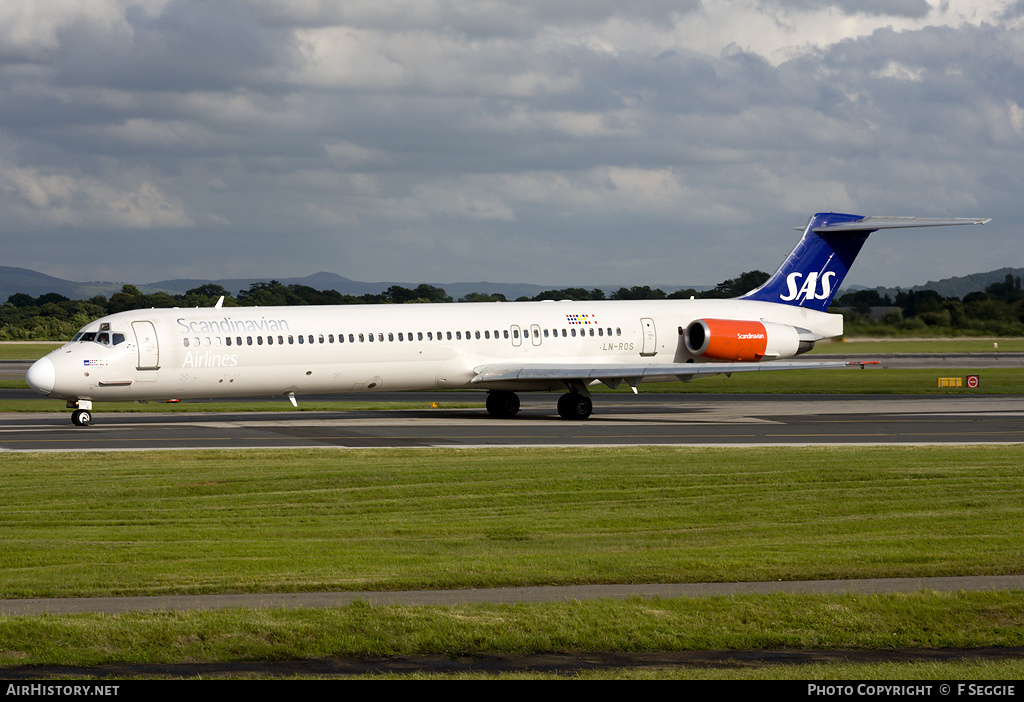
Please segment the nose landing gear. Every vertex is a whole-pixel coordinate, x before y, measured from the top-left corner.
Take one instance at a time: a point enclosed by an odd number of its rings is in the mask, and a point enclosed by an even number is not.
[[[72,423],[76,426],[89,426],[92,420],[91,411],[82,409],[77,409],[72,414]]]
[[[67,407],[73,409],[71,417],[72,423],[76,426],[89,426],[92,422],[92,400],[68,400]]]

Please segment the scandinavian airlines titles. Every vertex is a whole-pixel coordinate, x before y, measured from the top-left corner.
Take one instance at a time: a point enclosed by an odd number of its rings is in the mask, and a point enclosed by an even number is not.
[[[176,320],[181,334],[209,333],[222,332],[226,333],[241,332],[281,332],[291,330],[286,319],[268,319],[263,317],[258,320],[235,320],[230,317],[225,317],[221,320],[196,320],[190,321],[180,317]]]

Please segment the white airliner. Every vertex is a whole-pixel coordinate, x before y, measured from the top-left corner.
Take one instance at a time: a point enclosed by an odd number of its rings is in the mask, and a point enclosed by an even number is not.
[[[564,391],[556,406],[565,419],[586,419],[593,409],[588,388],[600,382],[612,388],[652,381],[688,381],[699,375],[755,371],[842,367],[848,363],[780,361],[810,350],[816,341],[843,334],[843,316],[825,312],[869,233],[880,229],[986,223],[989,219],[930,219],[822,213],[812,216],[799,243],[769,282],[737,299],[527,302],[291,307],[229,307],[133,310],[104,317],[85,326],[70,342],[34,363],[25,376],[30,387],[45,395],[66,400],[76,426],[90,425],[93,402],[258,396],[296,397],[302,394],[475,388],[487,391],[486,410],[494,417],[512,417],[519,411],[518,390]]]

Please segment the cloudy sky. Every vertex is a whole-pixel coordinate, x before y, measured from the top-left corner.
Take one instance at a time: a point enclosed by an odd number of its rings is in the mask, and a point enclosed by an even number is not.
[[[615,284],[710,285],[752,269],[775,270],[811,213],[993,217],[988,226],[879,233],[870,240],[846,284],[900,285],[1024,264],[1019,220],[1024,200],[1024,0],[173,0],[35,0],[0,4],[0,265],[19,266],[70,279],[146,282],[172,278],[285,277],[328,271],[363,281],[446,282],[480,280],[562,286]]]

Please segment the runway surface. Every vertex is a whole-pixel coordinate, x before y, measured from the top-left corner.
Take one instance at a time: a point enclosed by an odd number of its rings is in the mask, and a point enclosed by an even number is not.
[[[555,394],[523,393],[521,415],[509,420],[490,418],[482,408],[444,409],[444,404],[482,402],[482,395],[462,393],[398,393],[372,395],[378,401],[416,401],[423,409],[309,412],[291,409],[285,402],[274,405],[288,410],[261,412],[95,413],[95,424],[86,428],[72,427],[67,413],[0,414],[0,451],[57,451],[216,448],[336,448],[687,445],[824,445],[1024,443],[1024,396],[763,395],[683,394],[595,394],[595,414],[587,421],[564,421],[554,412]],[[442,408],[430,409],[430,402],[439,402]]]

